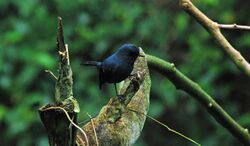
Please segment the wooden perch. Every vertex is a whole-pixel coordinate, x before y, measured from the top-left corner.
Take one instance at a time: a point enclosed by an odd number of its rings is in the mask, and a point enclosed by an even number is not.
[[[151,81],[149,75],[147,64],[145,57],[139,57],[135,63],[134,68],[132,73],[133,75],[132,77],[128,77],[121,86],[119,93],[123,97],[115,97],[111,98],[107,105],[103,107],[97,117],[93,118],[90,122],[83,126],[84,131],[86,132],[91,146],[98,146],[97,143],[101,146],[128,146],[133,144],[138,138],[141,132],[145,122],[146,116],[140,113],[148,114],[147,113],[149,106],[149,94],[151,85]],[[77,144],[83,146],[85,141],[84,137],[81,133],[77,133]],[[137,113],[130,110],[140,111]],[[141,53],[143,53],[141,48]]]
[[[245,59],[227,40],[222,33],[221,34],[220,28],[231,28],[227,25],[228,26],[223,25],[219,25],[219,24],[213,21],[204,14],[189,0],[179,0],[180,7],[181,7],[189,14],[197,20],[212,36],[218,43],[223,49],[229,57],[236,65],[237,67],[247,75],[250,76],[250,64]],[[235,28],[242,29],[249,29],[249,27],[244,26],[237,26],[237,25],[233,27]]]

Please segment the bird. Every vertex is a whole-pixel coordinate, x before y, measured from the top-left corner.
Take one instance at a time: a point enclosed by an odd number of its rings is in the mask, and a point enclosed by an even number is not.
[[[117,49],[117,51],[112,54],[102,61],[86,61],[82,64],[84,65],[91,66],[96,66],[99,70],[99,88],[102,89],[103,84],[108,83],[113,83],[115,87],[116,95],[119,96],[117,90],[116,83],[118,83],[124,80],[129,76],[130,76],[133,69],[134,63],[136,61],[137,57],[144,57],[144,55],[140,54],[140,50],[139,47],[138,47],[133,44],[123,44],[122,46]]]

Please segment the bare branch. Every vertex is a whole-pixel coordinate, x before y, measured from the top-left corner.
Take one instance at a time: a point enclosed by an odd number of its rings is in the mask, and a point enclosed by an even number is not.
[[[145,114],[142,112],[132,109],[127,108],[129,109],[129,110],[139,114],[141,114],[152,120],[157,123],[164,127],[169,131],[187,140],[193,143],[198,146],[200,146],[202,145],[192,139],[177,131],[171,128],[165,124],[154,118],[146,114]]]
[[[245,30],[250,31],[250,26],[243,25],[231,24],[218,24],[218,27],[221,29],[232,29]]]
[[[45,72],[50,74],[52,76],[57,80],[58,79],[55,74],[51,71],[49,70],[45,70]]]
[[[180,7],[181,7],[189,14],[197,20],[212,36],[219,44],[224,50],[230,58],[236,65],[236,66],[249,76],[250,76],[250,65],[240,53],[231,45],[220,31],[220,28],[218,24],[209,18],[196,7],[193,4],[190,0],[181,0],[179,1]]]

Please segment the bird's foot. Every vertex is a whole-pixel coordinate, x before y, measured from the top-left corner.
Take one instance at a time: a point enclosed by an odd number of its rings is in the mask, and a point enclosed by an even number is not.
[[[132,73],[134,74],[130,74],[128,77],[129,80],[131,80],[138,75],[136,74],[138,73]]]
[[[125,100],[125,96],[121,94],[119,95],[117,95],[117,96],[120,101],[120,102],[124,102]]]
[[[128,80],[134,80],[132,79],[140,78],[140,74],[141,73],[138,72],[130,74],[128,78],[130,79]]]

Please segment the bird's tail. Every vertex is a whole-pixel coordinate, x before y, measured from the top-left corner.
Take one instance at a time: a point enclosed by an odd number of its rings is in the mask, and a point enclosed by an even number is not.
[[[83,63],[80,64],[82,65],[91,66],[95,66],[100,67],[101,63],[102,62],[94,61],[86,61]]]

